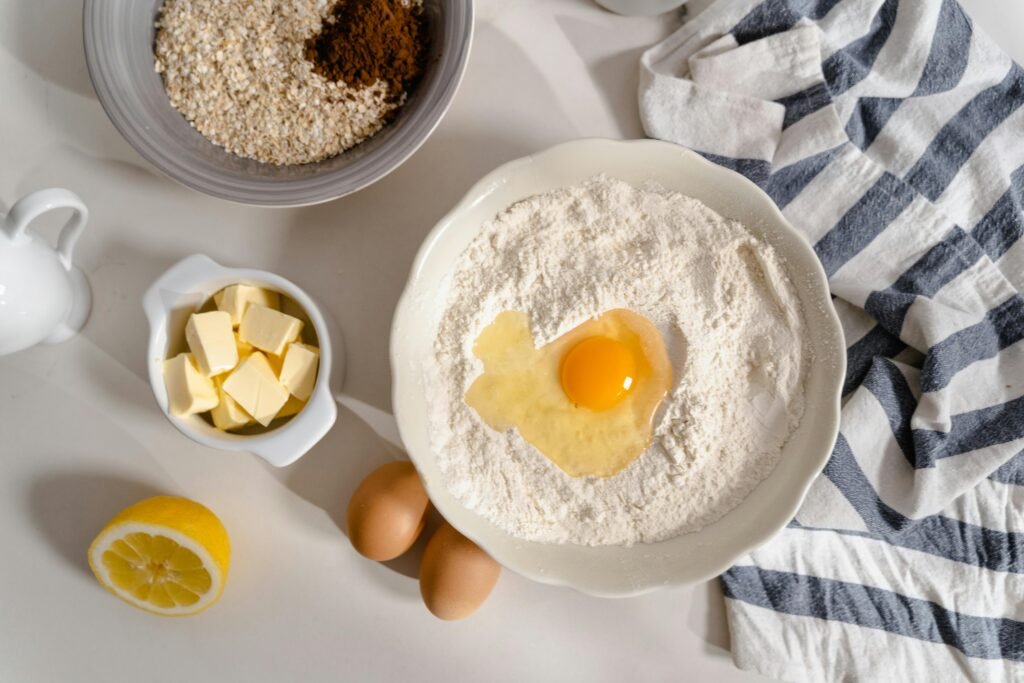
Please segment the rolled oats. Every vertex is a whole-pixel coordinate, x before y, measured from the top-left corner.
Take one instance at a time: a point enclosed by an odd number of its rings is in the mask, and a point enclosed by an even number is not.
[[[318,33],[335,0],[165,0],[156,24],[155,69],[162,77],[170,102],[205,138],[237,155],[279,165],[309,163],[331,157],[374,135],[383,125],[388,114],[403,103],[404,96],[389,99],[388,85],[381,81],[360,89],[325,80],[305,57],[305,40]]]

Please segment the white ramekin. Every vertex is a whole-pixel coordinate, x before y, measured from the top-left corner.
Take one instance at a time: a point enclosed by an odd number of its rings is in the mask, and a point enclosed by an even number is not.
[[[150,382],[156,401],[170,422],[186,436],[203,445],[224,450],[252,452],[278,468],[290,464],[310,450],[330,429],[336,420],[337,408],[330,384],[340,382],[337,370],[332,378],[332,325],[310,297],[290,281],[266,271],[224,267],[206,256],[197,254],[183,259],[163,274],[144,295],[143,305],[150,327],[147,362]],[[228,433],[215,428],[198,415],[179,417],[170,414],[163,374],[163,364],[170,348],[169,331],[182,330],[189,314],[197,310],[219,290],[230,285],[244,282],[278,291],[290,298],[305,311],[318,337],[320,348],[320,360],[316,385],[305,407],[288,422],[264,433],[249,435]]]

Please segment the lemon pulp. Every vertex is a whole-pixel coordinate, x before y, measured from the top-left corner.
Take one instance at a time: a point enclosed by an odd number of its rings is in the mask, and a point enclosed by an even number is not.
[[[131,533],[112,543],[110,549],[102,553],[102,562],[108,570],[111,581],[119,589],[129,593],[141,601],[150,603],[159,608],[194,605],[211,588],[212,582],[210,574],[196,554],[167,537],[139,532]]]

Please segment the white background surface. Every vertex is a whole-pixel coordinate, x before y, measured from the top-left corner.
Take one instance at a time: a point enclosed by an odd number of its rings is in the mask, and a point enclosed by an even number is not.
[[[441,623],[420,605],[413,560],[380,565],[360,559],[339,529],[349,494],[364,474],[391,457],[386,445],[344,409],[333,432],[293,467],[276,471],[250,456],[209,451],[182,438],[159,414],[144,378],[146,327],[139,302],[142,292],[164,269],[188,253],[204,252],[228,264],[272,270],[296,281],[336,316],[346,336],[348,368],[346,392],[386,410],[390,404],[387,341],[391,314],[422,236],[478,177],[501,163],[577,136],[640,137],[635,91],[638,53],[674,28],[677,18],[627,19],[608,14],[585,0],[485,0],[479,3],[476,41],[465,81],[450,113],[429,142],[399,170],[367,190],[327,205],[295,210],[260,210],[228,204],[188,190],[155,173],[118,135],[95,100],[81,53],[80,8],[67,0],[0,1],[0,208],[43,186],[65,186],[80,194],[93,211],[76,260],[91,278],[96,304],[85,334],[69,343],[0,358],[0,539],[4,546],[0,586],[0,681],[91,681],[486,680],[491,681],[760,680],[732,668],[718,583],[627,600],[607,601],[529,582],[506,572],[484,609],[465,622]],[[89,575],[84,552],[92,537],[119,508],[160,491],[199,499],[219,514],[232,534],[234,566],[220,604],[195,619],[160,619],[130,608],[106,594]],[[964,0],[969,12],[1019,61],[1024,61],[1024,0]],[[36,225],[52,236],[56,221]],[[691,13],[711,3],[695,0]]]

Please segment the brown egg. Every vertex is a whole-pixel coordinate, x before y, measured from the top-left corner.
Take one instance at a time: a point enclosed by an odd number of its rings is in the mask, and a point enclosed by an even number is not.
[[[420,566],[420,588],[422,597],[427,607],[436,617],[446,620],[462,619],[474,613],[484,602],[497,582],[501,567],[481,549],[446,522],[437,531],[430,539],[425,549]]]
[[[357,551],[367,558],[378,561],[386,561],[398,557],[412,546],[422,531],[429,499],[414,466],[408,462],[394,462],[383,465],[367,476],[352,495],[347,512],[347,526],[349,538]]]

